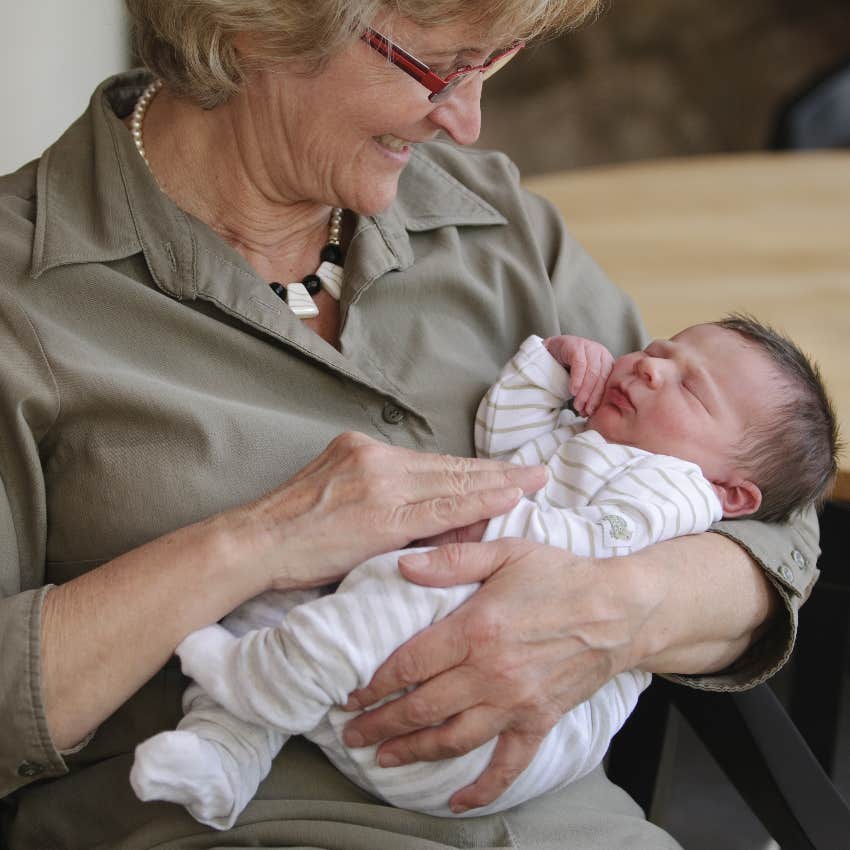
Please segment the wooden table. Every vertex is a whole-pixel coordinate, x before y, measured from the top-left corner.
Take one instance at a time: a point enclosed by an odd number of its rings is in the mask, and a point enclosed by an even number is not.
[[[686,326],[737,311],[750,312],[788,334],[818,362],[835,405],[845,439],[850,443],[850,151],[822,153],[767,153],[661,160],[548,175],[527,180],[525,185],[556,203],[571,231],[616,282],[636,299],[651,334],[666,337]],[[850,502],[850,452],[845,452],[833,498]]]

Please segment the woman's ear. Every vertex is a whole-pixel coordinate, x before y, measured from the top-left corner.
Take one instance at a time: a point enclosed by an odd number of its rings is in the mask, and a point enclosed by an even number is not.
[[[712,482],[713,487],[721,503],[724,519],[730,519],[737,518],[753,514],[761,507],[762,495],[760,488],[750,480],[741,480],[734,483],[724,483]]]

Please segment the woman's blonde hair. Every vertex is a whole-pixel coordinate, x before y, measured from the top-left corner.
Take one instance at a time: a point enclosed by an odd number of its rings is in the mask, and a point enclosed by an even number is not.
[[[253,63],[298,60],[313,68],[358,37],[380,15],[395,14],[424,27],[463,22],[482,27],[482,34],[498,42],[520,38],[527,39],[573,27],[599,11],[601,0],[405,0],[125,0],[135,24],[135,41],[138,58],[178,94],[210,109],[234,94],[249,69],[233,44],[239,33],[253,34],[260,54],[251,58]]]

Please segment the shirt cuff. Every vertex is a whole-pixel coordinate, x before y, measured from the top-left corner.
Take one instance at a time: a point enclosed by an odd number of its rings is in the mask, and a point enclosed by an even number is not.
[[[44,598],[50,585],[0,600],[0,645],[3,649],[0,655],[0,715],[3,719],[3,731],[0,737],[0,797],[37,779],[67,774],[65,761],[53,745],[48,729],[42,696],[41,677],[41,617]]]
[[[529,374],[535,385],[544,388],[565,402],[572,398],[569,388],[569,372],[548,350],[543,339],[535,334],[526,339],[513,359],[512,364],[517,371]]]

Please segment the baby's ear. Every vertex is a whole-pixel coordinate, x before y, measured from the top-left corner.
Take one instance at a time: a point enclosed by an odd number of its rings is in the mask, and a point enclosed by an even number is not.
[[[711,482],[721,503],[724,519],[730,519],[737,518],[753,514],[759,509],[762,501],[762,494],[760,488],[750,480],[741,480],[734,483],[723,483]]]

